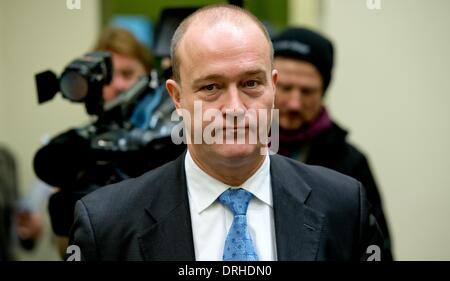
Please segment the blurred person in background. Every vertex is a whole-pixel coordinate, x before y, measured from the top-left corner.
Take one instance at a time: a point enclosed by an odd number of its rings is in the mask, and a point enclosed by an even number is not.
[[[31,194],[19,199],[19,189],[16,160],[12,152],[4,147],[0,146],[0,261],[15,260],[14,247],[17,243],[25,249],[30,250],[34,249],[36,243],[42,235],[43,223],[43,219],[40,206],[43,201],[42,193],[45,196],[46,191],[42,192],[33,188]]]
[[[333,43],[317,32],[304,28],[288,28],[273,39],[275,61],[275,67],[279,72],[275,102],[275,107],[279,109],[279,119],[280,131],[279,154],[310,164],[327,167],[352,177],[360,181],[366,189],[368,199],[372,206],[372,211],[384,236],[384,249],[382,249],[382,260],[392,260],[391,243],[387,222],[383,210],[379,191],[365,155],[346,140],[348,132],[333,121],[324,103],[324,98],[331,79],[334,56]]]
[[[17,197],[17,182],[16,163],[14,158],[10,151],[0,146],[0,261],[13,260],[12,251],[12,237],[13,221],[14,207]]]

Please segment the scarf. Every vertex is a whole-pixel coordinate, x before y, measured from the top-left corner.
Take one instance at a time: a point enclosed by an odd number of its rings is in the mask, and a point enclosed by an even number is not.
[[[280,145],[278,153],[282,155],[289,156],[297,149],[301,146],[312,141],[319,135],[325,131],[331,128],[333,124],[327,110],[323,107],[321,111],[315,120],[310,123],[303,126],[296,130],[286,130],[280,127],[279,130],[279,143]]]

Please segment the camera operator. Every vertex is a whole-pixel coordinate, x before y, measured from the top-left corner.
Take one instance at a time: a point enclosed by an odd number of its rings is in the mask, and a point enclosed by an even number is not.
[[[103,86],[102,93],[103,102],[107,103],[110,102],[129,89],[137,82],[139,78],[146,75],[150,75],[153,65],[153,58],[150,50],[143,45],[131,32],[125,29],[117,27],[107,27],[101,34],[94,48],[94,51],[105,51],[111,53],[113,69],[112,80],[108,85]],[[68,242],[67,231],[72,222],[71,218],[73,211],[73,205],[78,195],[74,198],[73,194],[69,194],[63,191],[63,187],[55,187],[56,193],[52,196],[49,210],[54,231],[58,238],[58,248],[62,257],[65,253]],[[96,176],[97,171],[93,171],[89,179],[83,182],[90,184],[96,181],[91,178]],[[108,171],[102,171],[102,178],[114,177]],[[71,130],[63,134],[69,139],[72,135],[65,135],[71,133]]]

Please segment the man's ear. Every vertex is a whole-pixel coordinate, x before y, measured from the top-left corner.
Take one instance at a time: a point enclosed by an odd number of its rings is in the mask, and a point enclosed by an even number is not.
[[[181,97],[181,88],[179,84],[174,80],[173,79],[170,79],[166,80],[166,88],[172,100],[175,105],[176,109],[180,109],[181,107],[180,99]]]
[[[278,79],[278,70],[274,69],[272,70],[272,74],[271,76],[274,89],[272,90],[276,91],[276,86]]]
[[[278,70],[274,69],[273,68],[271,75],[272,83],[273,87],[274,99],[273,97],[272,109],[276,108],[275,107],[275,100],[277,92],[277,88],[276,86],[278,79]]]

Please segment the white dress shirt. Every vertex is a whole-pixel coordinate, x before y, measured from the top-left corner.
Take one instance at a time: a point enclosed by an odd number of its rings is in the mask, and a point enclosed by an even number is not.
[[[247,212],[247,218],[249,231],[256,248],[256,251],[260,261],[272,261],[277,259],[275,233],[273,214],[273,205],[270,170],[270,157],[266,156],[265,161],[257,171],[244,183],[240,186],[234,187],[229,186],[212,177],[203,171],[194,161],[188,150],[185,159],[185,167],[193,235],[195,254],[197,261],[221,261],[222,259],[224,246],[228,231],[232,224],[234,218],[232,212],[217,200],[221,193],[230,188],[242,188],[250,192],[254,195],[249,204]]]

